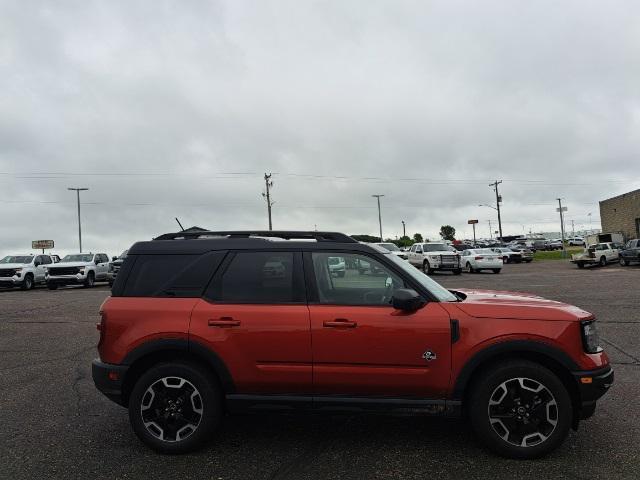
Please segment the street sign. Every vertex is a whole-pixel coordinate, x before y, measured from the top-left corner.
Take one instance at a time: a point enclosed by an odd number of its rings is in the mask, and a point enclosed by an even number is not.
[[[54,248],[54,241],[52,240],[34,240],[36,241],[32,241],[32,249],[50,249]]]
[[[567,211],[567,207],[562,207],[562,211],[564,212]],[[556,208],[556,212],[560,212],[560,208]]]
[[[471,219],[473,220],[468,220],[468,224],[476,224],[480,222],[476,219],[475,220]]]

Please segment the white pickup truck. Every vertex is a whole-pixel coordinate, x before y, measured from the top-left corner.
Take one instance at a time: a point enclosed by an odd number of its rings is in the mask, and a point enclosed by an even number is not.
[[[4,257],[0,261],[0,287],[6,287],[11,288],[19,286],[22,290],[31,290],[36,284],[45,283],[45,275],[47,266],[51,265],[55,261],[52,256],[43,254],[40,255],[30,254],[24,255],[12,255]]]
[[[67,255],[58,263],[48,268],[46,274],[46,282],[49,289],[54,290],[63,285],[82,285],[93,288],[95,281],[104,281],[108,280],[109,265],[109,258],[105,253],[87,254],[80,253]]]
[[[608,242],[589,245],[582,253],[572,255],[571,262],[576,264],[579,268],[583,268],[587,265],[593,265],[606,266],[608,263],[619,262],[619,251],[618,243]]]
[[[462,274],[462,267],[460,261],[460,256],[454,248],[442,242],[430,242],[426,243],[419,243],[413,244],[408,254],[408,261],[416,267],[422,269],[425,274],[430,274],[434,271],[451,271],[457,275]]]

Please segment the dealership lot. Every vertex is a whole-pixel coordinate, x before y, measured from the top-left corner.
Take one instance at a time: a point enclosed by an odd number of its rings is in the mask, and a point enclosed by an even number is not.
[[[616,368],[616,384],[599,403],[595,416],[581,424],[579,433],[572,433],[562,447],[544,460],[526,462],[500,459],[479,448],[463,421],[424,418],[347,416],[331,417],[253,416],[228,418],[209,447],[195,454],[175,457],[157,455],[142,445],[132,433],[125,410],[102,397],[92,385],[89,362],[96,356],[98,306],[109,293],[106,286],[89,289],[68,288],[52,291],[40,288],[30,292],[0,291],[0,423],[3,433],[0,439],[0,478],[137,478],[286,479],[319,478],[492,478],[499,477],[524,478],[585,478],[590,477],[639,478],[640,408],[638,401],[640,374],[640,297],[636,292],[640,277],[640,266],[580,270],[564,261],[547,261],[523,265],[505,265],[500,275],[489,273],[457,276],[442,274],[432,277],[449,287],[526,291],[577,305],[597,315],[603,343]]]

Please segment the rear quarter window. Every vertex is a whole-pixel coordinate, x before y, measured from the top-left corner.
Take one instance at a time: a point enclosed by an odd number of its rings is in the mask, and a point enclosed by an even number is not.
[[[112,292],[112,296],[139,297],[200,297],[227,252],[211,252],[201,255],[130,255],[125,258],[122,268],[117,277]]]

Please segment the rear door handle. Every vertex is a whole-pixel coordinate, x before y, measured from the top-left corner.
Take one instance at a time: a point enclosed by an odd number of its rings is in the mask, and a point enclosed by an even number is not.
[[[226,328],[231,327],[240,326],[241,322],[230,317],[222,317],[218,319],[208,319],[208,326],[213,327],[217,327]]]
[[[342,318],[338,318],[332,321],[324,321],[323,326],[327,328],[354,328],[357,326],[357,322]]]

